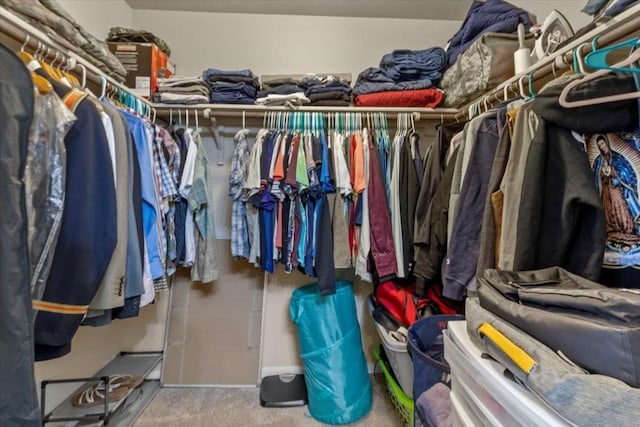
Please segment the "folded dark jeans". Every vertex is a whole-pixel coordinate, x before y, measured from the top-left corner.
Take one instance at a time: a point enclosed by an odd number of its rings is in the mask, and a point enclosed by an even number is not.
[[[240,76],[222,76],[214,75],[216,76],[211,76],[206,80],[210,85],[216,83],[231,83],[233,84],[238,83],[242,83],[250,85],[256,88],[259,88],[259,82],[257,78],[252,78]]]
[[[302,79],[302,85],[306,87],[319,86],[349,86],[350,82],[344,80],[337,76],[329,75],[313,75],[311,76],[307,76]]]
[[[255,104],[255,99],[250,97],[244,96],[240,94],[236,93],[237,94],[212,94],[210,98],[211,103],[234,104]]]
[[[315,94],[333,92],[342,92],[347,94],[351,94],[351,88],[348,86],[338,85],[333,86],[316,86],[306,89],[305,95],[309,96]]]
[[[395,83],[394,80],[389,77],[382,68],[374,67],[369,67],[361,72],[358,76],[356,82],[356,86],[360,84],[360,82],[368,82],[391,83]]]
[[[245,83],[235,83],[221,82],[217,82],[211,85],[211,93],[240,93],[245,95],[249,97],[255,98],[257,93],[255,87]]]
[[[203,74],[203,78],[207,79],[212,76],[224,76],[231,77],[229,76],[243,77],[247,77],[252,79],[257,78],[255,74],[249,69],[237,70],[223,70],[212,68],[208,68],[210,69],[205,70]]]
[[[382,68],[392,67],[398,65],[409,65],[418,64],[423,66],[427,69],[434,70],[440,70],[447,64],[447,55],[443,48],[436,47],[420,50],[394,50],[392,53],[384,55],[379,66]]]

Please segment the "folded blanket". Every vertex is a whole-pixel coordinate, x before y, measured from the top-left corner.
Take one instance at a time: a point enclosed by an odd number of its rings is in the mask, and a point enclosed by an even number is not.
[[[418,107],[435,108],[441,104],[444,94],[441,90],[432,88],[427,89],[400,91],[394,91],[365,94],[360,95],[355,98],[355,106],[361,106]]]

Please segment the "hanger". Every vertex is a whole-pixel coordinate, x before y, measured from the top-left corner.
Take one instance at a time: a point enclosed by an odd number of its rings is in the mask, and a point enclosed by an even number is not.
[[[622,94],[605,96],[586,100],[574,101],[568,101],[567,97],[573,88],[583,83],[591,81],[609,74],[610,70],[609,69],[605,69],[587,75],[583,78],[572,81],[564,87],[560,95],[559,100],[560,105],[565,108],[573,108],[600,104],[638,98],[640,97],[640,91],[633,92]],[[636,49],[627,59],[613,65],[618,68],[628,66],[640,60],[640,49]]]
[[[27,34],[25,37],[24,43],[21,46],[20,50],[16,53],[18,57],[22,60],[22,62],[26,65],[35,60],[34,56],[31,54],[25,51],[26,46],[27,46],[30,39],[30,36]],[[38,42],[38,49],[40,46],[40,42]]]
[[[586,65],[593,69],[604,70],[611,70],[616,71],[638,73],[640,70],[635,68],[625,67],[618,67],[610,65],[607,61],[607,56],[612,52],[622,49],[636,49],[640,44],[640,39],[637,37],[632,38],[623,42],[610,46],[601,48],[597,48],[597,44],[598,36],[595,36],[592,42],[592,52],[586,55],[585,60]]]
[[[49,93],[53,91],[53,87],[51,83],[44,77],[33,72],[31,72],[31,76],[35,88],[39,94],[44,94]]]

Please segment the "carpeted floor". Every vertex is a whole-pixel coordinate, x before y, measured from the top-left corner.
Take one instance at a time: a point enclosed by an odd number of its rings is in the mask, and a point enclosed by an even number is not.
[[[165,388],[160,391],[135,423],[133,427],[161,427],[166,426],[213,427],[217,426],[232,427],[264,426],[279,427],[316,427],[325,425],[311,418],[307,406],[288,408],[264,408],[259,405],[259,388]],[[390,401],[382,375],[372,376],[373,389],[373,405],[368,415],[351,426],[381,427],[403,427]]]

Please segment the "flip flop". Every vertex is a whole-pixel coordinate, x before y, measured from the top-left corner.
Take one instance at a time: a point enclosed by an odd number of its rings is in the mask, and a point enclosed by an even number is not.
[[[84,408],[96,406],[104,404],[106,396],[106,390],[104,382],[100,381],[99,383],[94,384],[72,397],[71,401],[74,406]],[[120,400],[127,396],[129,389],[128,387],[117,385],[110,385],[109,388],[108,399],[109,403],[115,402]]]
[[[114,374],[109,377],[110,381],[108,382],[112,385],[117,386],[126,387],[130,389],[133,389],[141,385],[144,380],[144,376],[140,376],[125,374]]]

